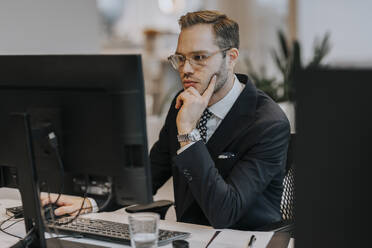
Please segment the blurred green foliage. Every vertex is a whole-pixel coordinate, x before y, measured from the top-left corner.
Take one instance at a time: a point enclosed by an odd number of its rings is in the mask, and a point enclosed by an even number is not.
[[[295,71],[301,69],[326,67],[322,63],[322,61],[326,55],[330,53],[329,33],[325,34],[321,40],[315,39],[312,58],[307,65],[302,65],[301,54],[301,50],[299,42],[296,40],[289,42],[284,35],[283,31],[279,30],[278,33],[279,51],[273,50],[272,49],[271,54],[275,64],[281,74],[281,78],[269,77],[266,74],[266,70],[264,66],[260,67],[259,71],[255,70],[249,58],[247,56],[244,60],[248,70],[248,74],[255,84],[257,88],[261,89],[276,101],[278,102],[289,101],[294,101],[294,95],[293,78]]]

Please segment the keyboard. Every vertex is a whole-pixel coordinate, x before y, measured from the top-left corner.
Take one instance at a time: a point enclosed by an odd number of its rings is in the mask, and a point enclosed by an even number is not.
[[[129,228],[128,224],[114,222],[96,219],[82,218],[78,218],[71,222],[70,220],[74,217],[65,217],[54,221],[50,220],[47,222],[47,226],[50,230],[47,229],[47,231],[55,232],[57,231],[61,233],[68,234],[80,235],[84,237],[89,238],[113,242],[130,245],[130,237]],[[158,245],[161,246],[165,245],[175,240],[188,238],[191,233],[174,231],[159,229]]]

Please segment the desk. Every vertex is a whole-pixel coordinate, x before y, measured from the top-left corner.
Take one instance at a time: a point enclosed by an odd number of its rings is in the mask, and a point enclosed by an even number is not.
[[[257,236],[257,240],[255,248],[265,247],[270,240],[272,233],[262,232],[246,232],[227,229],[222,229],[222,231],[208,248],[221,248],[225,247],[234,248],[245,248],[249,237],[252,233]],[[187,232],[191,233],[191,237],[186,240],[189,242],[191,248],[205,247],[208,242],[214,234],[216,230],[208,226],[197,225],[177,222],[164,220],[160,220],[159,228]],[[124,209],[119,209],[119,210],[112,212],[93,213],[85,215],[83,217],[100,219],[118,222],[127,223],[128,212],[127,214]],[[19,197],[10,197],[11,195],[3,193],[1,188],[0,191],[0,221],[6,219],[5,208],[17,206],[21,204]],[[65,238],[68,240],[72,240],[80,242],[105,246],[116,248],[130,246],[121,245],[116,243],[112,243],[90,239],[83,239]],[[0,232],[0,247],[9,247],[18,241],[18,239]],[[23,220],[6,230],[13,234],[24,237],[25,231]],[[172,248],[171,244],[161,247],[168,248]],[[47,237],[56,236],[53,234],[46,234]],[[2,198],[4,194],[9,198]],[[10,221],[9,225],[15,221]],[[3,227],[7,226],[6,223]]]

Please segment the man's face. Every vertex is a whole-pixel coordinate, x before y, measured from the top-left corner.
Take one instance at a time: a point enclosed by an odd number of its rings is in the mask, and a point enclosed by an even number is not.
[[[176,53],[187,57],[185,63],[181,66],[179,68],[180,77],[184,88],[193,87],[202,95],[206,89],[213,75],[217,73],[217,80],[215,89],[215,93],[223,86],[227,79],[227,70],[226,61],[221,52],[217,52],[221,49],[215,44],[215,38],[211,24],[198,24],[182,30],[179,36]],[[204,65],[194,65],[190,64],[189,58],[199,58],[194,56],[207,55]]]

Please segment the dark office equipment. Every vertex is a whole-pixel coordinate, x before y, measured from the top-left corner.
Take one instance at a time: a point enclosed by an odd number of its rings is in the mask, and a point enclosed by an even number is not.
[[[170,206],[171,207],[173,204],[173,202],[168,200],[159,200],[148,204],[140,204],[132,206],[125,208],[126,212],[130,213],[147,212],[154,212],[159,213],[161,219],[165,219],[166,214]]]
[[[176,240],[172,242],[172,247],[175,248],[189,248],[189,243],[187,241],[183,240]]]
[[[370,246],[371,207],[370,203],[371,189],[371,172],[372,158],[371,154],[372,126],[372,69],[331,69],[301,71],[296,74],[295,81],[297,95],[296,112],[296,123],[297,135],[295,161],[296,165],[295,173],[296,185],[296,206],[295,211],[296,221],[295,236],[296,247],[359,247]]]
[[[9,216],[14,216],[14,219],[22,218],[24,217],[23,214],[23,207],[21,206],[16,206],[18,207],[14,207],[6,208],[6,214]]]
[[[56,192],[60,191],[64,182],[63,193],[70,193],[98,195],[113,197],[118,204],[123,205],[135,203],[150,203],[152,199],[151,182],[148,159],[142,71],[140,55],[31,55],[29,56],[0,56],[0,144],[1,186],[19,187],[21,193],[25,219],[26,231],[36,234],[26,241],[36,247],[45,247],[44,232],[40,211],[39,188]],[[58,150],[50,137],[51,132],[58,137]],[[61,178],[61,166],[63,161],[64,178]]]
[[[69,218],[64,218],[53,221],[48,222],[47,225],[51,230],[57,229],[59,232],[69,234],[69,233],[76,234],[77,233],[86,237],[91,238],[108,241],[116,242],[124,244],[130,245],[130,237],[129,228],[128,224],[114,222],[101,220],[85,218],[78,218],[72,222],[69,221],[74,217],[67,217]],[[174,231],[159,229],[158,244],[160,246],[166,245],[174,240],[179,239],[183,239],[189,237],[190,233]]]

